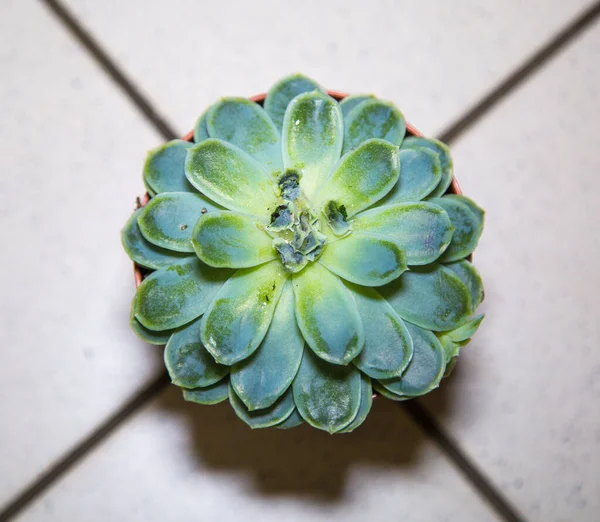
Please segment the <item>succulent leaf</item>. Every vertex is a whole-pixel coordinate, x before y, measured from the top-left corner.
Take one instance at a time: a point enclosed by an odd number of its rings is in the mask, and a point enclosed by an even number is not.
[[[307,343],[317,355],[325,360],[335,364],[346,365],[359,353],[364,344],[364,334],[363,327],[356,304],[352,295],[339,278],[318,263],[314,263],[294,275],[292,280],[295,298],[295,312],[298,325]]]
[[[201,337],[203,344],[219,364],[232,365],[250,356],[258,347],[265,337],[273,316],[275,308],[280,298],[287,276],[278,260],[252,268],[240,269],[224,284],[212,301],[202,320]]]
[[[291,101],[300,94],[316,90],[324,93],[325,91],[319,84],[309,78],[300,74],[295,74],[286,77],[275,84],[268,92],[264,104],[264,109],[269,115],[279,131],[282,129],[286,110]]]
[[[151,330],[159,331],[177,328],[186,324],[203,314],[219,289],[231,274],[230,270],[216,269],[203,264],[196,257],[190,257],[154,272],[145,279],[137,290],[134,303],[135,309],[135,316],[143,326]]]
[[[253,214],[267,218],[274,210],[276,206],[275,186],[264,167],[253,158],[236,146],[218,139],[210,138],[189,149],[186,161],[186,176],[193,185],[210,199],[231,210]]]
[[[471,199],[463,195],[453,194],[448,194],[443,197],[447,200],[454,200],[459,201],[468,207],[471,212],[476,216],[477,220],[483,224],[485,219],[485,211],[480,207]]]
[[[321,207],[325,202],[334,201],[339,205],[343,205],[349,218],[350,217],[374,204],[388,193],[396,183],[398,179],[400,168],[398,147],[384,140],[372,139],[365,142],[341,158],[334,171],[325,181],[317,191],[317,206]]]
[[[407,268],[405,255],[396,242],[381,236],[359,233],[355,233],[327,245],[318,261],[332,272],[350,282],[366,286],[381,286],[397,278]]]
[[[217,211],[202,215],[194,228],[192,238],[193,247],[198,257],[207,264],[214,267],[242,268],[255,266],[273,259],[277,256],[272,244],[272,239],[264,230],[266,223],[261,223],[257,217],[230,211]]]
[[[284,166],[288,169],[300,170],[302,174],[300,184],[309,198],[313,196],[315,191],[329,175],[340,157],[343,141],[343,124],[341,111],[337,102],[326,94],[316,91],[301,94],[292,100],[286,111],[283,124],[282,141]]]
[[[438,386],[444,374],[446,359],[444,350],[440,342],[432,332],[420,328],[407,322],[407,326],[413,342],[414,352],[413,357],[406,371],[399,377],[392,379],[383,379],[379,381],[381,385],[396,395],[412,397],[426,394]]]
[[[439,197],[445,194],[451,184],[453,176],[453,161],[448,146],[438,140],[430,138],[414,137],[407,137],[402,144],[402,149],[411,149],[417,147],[424,147],[438,154],[442,170],[442,175],[439,183],[429,196],[433,197]]]
[[[207,118],[209,110],[207,110],[199,117],[196,123],[194,130],[194,141],[196,144],[202,142],[210,137],[208,130],[207,122]]]
[[[372,379],[372,386],[373,390],[383,397],[395,401],[400,402],[412,399],[412,397],[401,395],[394,393],[386,388],[377,381]]]
[[[189,389],[182,389],[184,400],[203,405],[213,405],[225,401],[229,395],[229,380],[226,376],[224,379],[210,386],[201,388]]]
[[[280,138],[280,131],[275,125],[269,116],[260,105],[245,98],[224,98],[210,108],[207,119],[207,126],[209,134],[212,138],[217,138],[228,142],[238,147],[250,155],[267,168],[268,172],[279,171],[283,168]]]
[[[363,325],[365,333],[365,343],[363,349],[353,362],[361,371],[375,379],[386,379],[400,376],[408,366],[413,356],[413,350],[412,339],[404,322],[383,297],[374,289],[351,285],[350,287],[353,293]]]
[[[361,103],[365,101],[371,100],[375,98],[375,96],[370,94],[362,94],[357,95],[351,95],[344,98],[339,102],[342,113],[345,119],[353,109]]]
[[[344,123],[344,139],[343,152],[345,153],[357,147],[366,140],[373,138],[383,139],[398,146],[402,143],[406,132],[406,126],[404,116],[393,104],[376,99],[370,99],[362,102],[349,112]]]
[[[189,324],[176,330],[167,343],[164,354],[164,360],[173,384],[189,389],[209,386],[219,381],[229,373],[229,366],[219,365],[200,342],[200,319],[198,318]]]
[[[199,217],[204,213],[216,210],[217,206],[201,194],[185,192],[170,192],[160,194],[151,199],[142,210],[138,218],[138,225],[143,236],[150,242],[162,248],[178,252],[193,253],[194,249],[191,240],[194,227]]]
[[[408,265],[424,265],[435,261],[450,243],[452,236],[452,225],[446,212],[439,206],[426,202],[400,203],[372,208],[357,215],[351,222],[351,227],[354,231],[379,235],[395,241],[404,254]]]
[[[230,385],[229,396],[230,402],[237,416],[253,429],[271,427],[279,424],[285,421],[293,412],[295,408],[294,401],[291,388],[289,388],[285,394],[280,397],[270,406],[264,409],[248,410],[242,400],[236,394],[233,388]]]
[[[400,173],[398,181],[391,191],[379,202],[379,205],[388,205],[396,203],[409,202],[416,202],[421,200],[431,193],[439,183],[441,179],[441,165],[437,154],[423,147],[415,147],[400,150],[399,154],[400,164]]]
[[[144,181],[147,185],[153,191],[153,195],[165,192],[197,192],[194,188],[188,181],[185,175],[185,162],[188,149],[194,145],[184,140],[175,139],[150,151],[147,157],[143,172]]]
[[[433,331],[444,331],[452,329],[464,322],[472,312],[472,305],[469,291],[456,274],[447,268],[437,263],[425,266],[413,268],[391,283],[381,288],[380,293],[404,320]]]
[[[329,363],[319,357],[311,350],[305,350],[301,365],[292,386],[294,399],[297,409],[306,422],[315,427],[333,433],[347,427],[356,417],[360,407],[361,389],[361,378],[360,373],[353,365],[343,366]]]
[[[146,328],[136,319],[135,315],[134,300],[132,303],[130,317],[130,326],[139,339],[153,345],[166,345],[174,330],[154,331]]]
[[[299,368],[304,348],[304,340],[297,326],[294,314],[294,296],[290,280],[285,285],[277,306],[269,329],[263,341],[256,351],[250,356],[232,367],[230,381],[235,393],[250,411],[270,407],[290,386]]]
[[[471,254],[475,249],[483,231],[483,220],[478,218],[461,199],[455,198],[442,197],[430,199],[429,201],[442,207],[448,214],[454,230],[450,244],[440,257],[440,261],[445,262],[450,262],[459,260],[464,258]]]
[[[295,407],[292,412],[289,417],[288,417],[282,422],[274,426],[279,429],[290,429],[299,426],[305,422],[304,420]]]
[[[461,280],[470,292],[473,310],[475,310],[483,301],[485,296],[482,278],[473,264],[466,260],[462,260],[444,265],[454,272]]]
[[[370,377],[364,374],[359,375],[361,379],[360,390],[360,400],[358,412],[355,417],[349,425],[337,432],[339,433],[350,433],[360,426],[366,419],[372,407],[373,395],[373,391]]]
[[[478,329],[485,316],[484,314],[479,314],[472,318],[468,321],[462,325],[450,331],[444,333],[452,342],[458,343],[469,340],[475,333]]]
[[[142,266],[152,269],[156,269],[169,266],[175,262],[190,255],[187,253],[175,252],[171,250],[164,249],[155,245],[144,238],[138,226],[138,217],[143,209],[138,209],[132,215],[127,222],[121,233],[121,240],[123,248],[129,257],[136,263]]]

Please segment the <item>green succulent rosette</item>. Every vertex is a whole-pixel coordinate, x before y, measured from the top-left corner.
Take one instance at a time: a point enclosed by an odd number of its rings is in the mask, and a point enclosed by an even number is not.
[[[271,427],[290,428],[305,422],[331,433],[352,431],[368,417],[374,391],[393,400],[404,400],[424,394],[437,387],[484,318],[474,312],[484,298],[481,277],[469,260],[483,229],[484,212],[465,196],[447,194],[454,173],[449,149],[437,140],[407,136],[404,115],[392,104],[367,95],[350,96],[338,102],[312,80],[296,74],[282,80],[270,89],[263,105],[241,98],[223,98],[208,109],[196,123],[193,142],[174,140],[150,152],[144,168],[144,180],[152,199],[131,217],[122,232],[122,243],[130,258],[148,271],[133,300],[130,322],[137,335],[152,344],[166,344],[164,359],[173,383],[182,388],[185,400],[211,405],[228,399],[236,414],[252,428]]]

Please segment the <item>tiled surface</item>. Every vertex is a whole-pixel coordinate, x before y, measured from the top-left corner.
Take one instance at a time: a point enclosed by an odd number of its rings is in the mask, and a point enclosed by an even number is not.
[[[291,431],[269,430],[252,431],[240,422],[227,404],[210,407],[201,407],[183,403],[178,390],[171,388],[135,417],[101,448],[17,519],[22,522],[81,520],[96,522],[126,520],[131,522],[197,520],[284,522],[343,520],[353,522],[378,519],[382,516],[410,522],[474,521],[481,522],[498,520],[439,452],[405,416],[397,405],[382,400],[374,406],[369,423],[349,437],[335,437],[304,426]]]
[[[157,353],[136,339],[127,326],[128,303],[133,293],[131,265],[119,247],[118,233],[133,205],[133,197],[143,189],[138,174],[145,150],[159,141],[159,137],[146,126],[138,114],[38,2],[24,0],[2,1],[0,7],[0,236],[2,244],[0,279],[0,325],[2,352],[0,371],[0,506],[70,448],[154,374],[161,364]]]
[[[427,402],[456,439],[502,489],[531,519],[547,522],[597,521],[600,513],[600,329],[598,295],[600,288],[600,208],[596,196],[600,188],[598,142],[600,131],[600,23],[585,34],[452,147],[462,187],[487,210],[486,230],[475,259],[487,284],[486,318],[473,344],[468,346],[452,380]]]
[[[312,76],[328,88],[372,92],[395,101],[406,111],[407,118],[428,134],[434,134],[458,117],[571,18],[592,2],[588,0],[551,1],[545,0],[486,2],[474,0],[392,1],[337,0],[204,2],[196,0],[175,0],[166,4],[159,0],[66,0],[69,6],[147,93],[164,114],[172,120],[180,133],[187,132],[203,109],[221,95],[250,95],[263,91],[285,74],[300,71]]]

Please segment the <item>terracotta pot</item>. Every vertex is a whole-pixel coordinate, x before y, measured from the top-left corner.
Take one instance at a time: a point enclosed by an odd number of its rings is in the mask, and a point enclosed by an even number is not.
[[[144,276],[142,267],[134,263],[134,275],[136,288],[140,286]],[[458,194],[463,194],[455,177],[453,177],[452,182],[448,190],[449,193]],[[340,91],[327,90],[328,94],[335,99],[339,101],[349,95],[348,94]],[[423,137],[423,134],[419,132],[416,128],[409,123],[406,123],[406,126],[408,135],[419,137]],[[262,93],[251,97],[249,99],[262,105],[266,97],[266,93]],[[138,199],[138,208],[142,207],[149,201],[150,197],[147,192],[142,198]],[[186,141],[193,141],[193,131],[189,131],[182,139]]]

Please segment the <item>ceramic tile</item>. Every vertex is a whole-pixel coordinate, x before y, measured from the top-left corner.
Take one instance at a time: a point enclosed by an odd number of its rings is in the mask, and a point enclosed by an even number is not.
[[[496,517],[440,454],[434,444],[423,436],[397,405],[381,401],[376,404],[366,424],[349,436],[332,436],[304,426],[286,432],[274,429],[252,431],[238,420],[228,404],[206,407],[184,403],[178,390],[172,387],[120,429],[97,451],[37,500],[18,520],[22,522],[84,520],[91,522],[111,520],[145,521],[214,520],[225,522],[250,521],[275,522],[344,520],[350,522],[387,519],[425,522],[442,521],[478,522],[497,521]]]
[[[463,189],[487,209],[487,227],[475,258],[487,284],[486,318],[473,344],[466,348],[453,378],[427,403],[458,441],[513,502],[535,522],[594,522],[600,510],[600,415],[600,324],[598,317],[600,234],[600,209],[596,195],[600,189],[598,143],[600,128],[600,24],[595,25],[454,145],[455,164]]]
[[[180,133],[188,131],[202,110],[221,95],[248,96],[266,90],[274,82],[288,73],[301,71],[312,76],[329,88],[358,92],[372,92],[396,102],[412,122],[428,134],[436,133],[457,118],[585,7],[593,3],[589,0],[551,1],[546,0],[487,2],[473,0],[416,2],[411,0],[370,2],[355,0],[285,2],[266,0],[251,2],[199,2],[195,0],[175,0],[166,6],[163,0],[103,0],[65,0],[72,10],[145,91],[163,114],[173,121]]]
[[[133,207],[134,197],[142,191],[140,172],[146,150],[160,141],[114,86],[37,1],[0,1],[0,188],[0,238],[2,245],[0,280],[0,337],[3,354],[0,369],[0,463],[0,505],[7,501],[109,414],[159,370],[160,354],[137,340],[128,327],[128,305],[134,292],[131,265],[119,246],[119,231]]]

